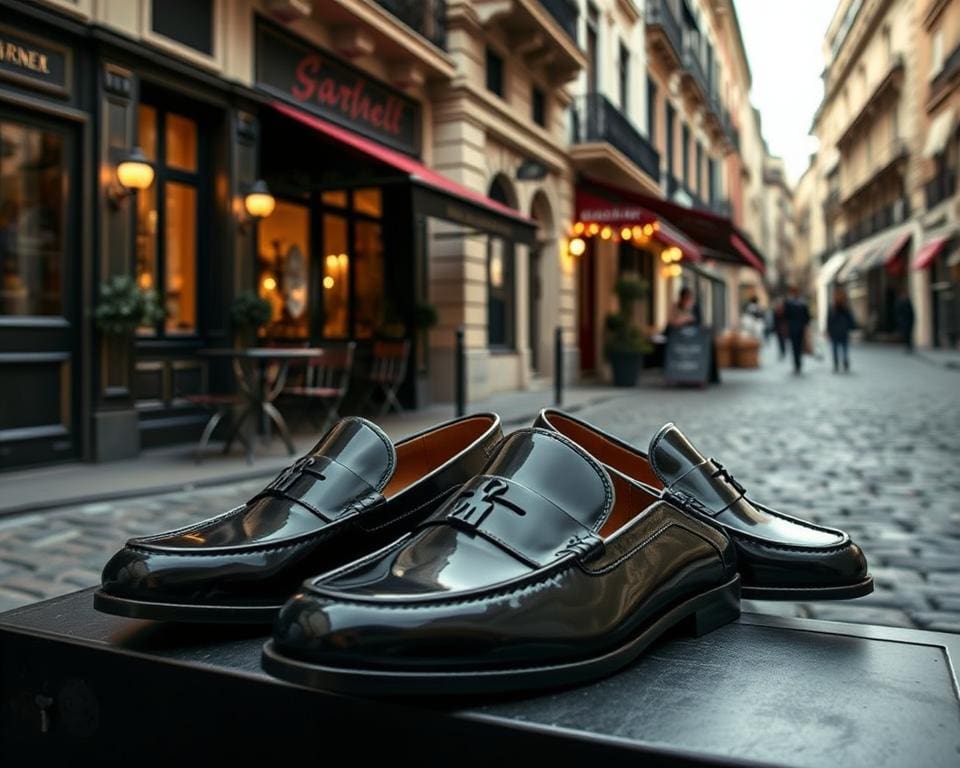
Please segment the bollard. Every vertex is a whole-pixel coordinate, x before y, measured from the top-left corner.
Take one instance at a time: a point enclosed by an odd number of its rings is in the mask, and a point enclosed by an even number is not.
[[[557,407],[562,406],[563,394],[563,335],[561,326],[557,326],[555,330],[555,347],[554,352],[555,356],[554,375],[554,402]]]
[[[466,373],[465,368],[466,367],[464,337],[464,329],[461,325],[456,331],[455,352],[455,397],[456,417],[465,416],[466,406],[465,377]]]

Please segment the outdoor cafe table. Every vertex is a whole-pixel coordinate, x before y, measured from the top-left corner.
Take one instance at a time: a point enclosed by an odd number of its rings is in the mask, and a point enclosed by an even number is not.
[[[522,696],[442,701],[356,698],[290,685],[267,675],[260,667],[260,651],[270,627],[168,624],[109,616],[94,611],[92,588],[0,614],[0,765],[203,765],[336,765],[551,766],[765,765],[891,768],[955,768],[960,762],[960,721],[956,661],[960,656],[960,635],[752,614],[697,639],[677,633],[655,644],[637,662],[608,678],[575,688]]]
[[[199,355],[211,358],[230,358],[241,396],[247,401],[244,409],[236,420],[226,446],[227,451],[238,432],[250,417],[259,417],[260,428],[266,440],[269,436],[269,422],[275,425],[290,455],[294,454],[295,450],[286,421],[274,402],[284,388],[291,362],[308,360],[322,357],[324,353],[320,348],[255,347],[251,348],[216,348],[200,350]],[[248,461],[252,448],[252,440],[248,444]],[[270,372],[275,364],[275,371],[271,377]]]

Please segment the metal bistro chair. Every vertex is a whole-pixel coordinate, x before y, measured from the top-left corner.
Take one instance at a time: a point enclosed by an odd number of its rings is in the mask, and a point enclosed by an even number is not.
[[[305,416],[309,416],[311,421],[318,430],[325,430],[340,418],[339,409],[347,393],[352,370],[356,343],[351,341],[345,344],[341,344],[322,347],[322,355],[306,359],[304,370],[298,375],[292,372],[290,376],[294,381],[283,389],[283,395],[306,400]],[[314,405],[320,405],[324,411],[324,418],[322,423],[315,418]]]
[[[409,338],[402,340],[378,340],[373,343],[370,371],[368,380],[371,384],[364,406],[370,405],[378,392],[382,393],[383,398],[378,415],[383,416],[394,410],[399,414],[405,412],[397,397],[397,392],[405,380],[411,345]]]
[[[228,454],[234,439],[239,439],[243,446],[247,463],[252,463],[253,446],[241,429],[246,414],[239,419],[233,419],[234,411],[247,403],[247,398],[242,394],[214,393],[196,393],[194,394],[179,394],[180,398],[207,411],[210,415],[195,451],[195,461],[199,464],[204,458],[206,449],[215,430],[222,420],[227,416],[232,422],[228,438],[224,444],[223,453]],[[233,361],[235,367],[237,361]]]

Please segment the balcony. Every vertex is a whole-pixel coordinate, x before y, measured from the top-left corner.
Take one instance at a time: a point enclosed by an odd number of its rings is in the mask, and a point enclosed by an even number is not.
[[[543,6],[575,44],[578,38],[578,30],[579,10],[576,4],[570,0],[539,0]]]
[[[930,83],[930,93],[927,105],[928,110],[933,109],[951,93],[960,81],[960,44],[958,44],[946,59],[941,70]]]
[[[377,4],[385,9],[413,30],[442,49],[446,49],[446,0],[376,0]]]
[[[860,110],[837,139],[837,146],[842,147],[848,144],[861,133],[861,129],[868,127],[873,124],[875,117],[885,104],[889,103],[891,97],[898,93],[902,85],[904,76],[904,60],[902,54],[898,54],[891,59],[884,75],[869,94]]]
[[[909,199],[901,198],[879,209],[872,214],[862,218],[842,236],[842,244],[844,248],[851,246],[876,234],[891,227],[902,223],[910,217]]]
[[[572,107],[572,119],[571,154],[578,169],[596,177],[606,179],[612,175],[620,177],[618,182],[648,191],[659,190],[660,170],[660,155],[648,140],[642,136],[625,115],[602,94],[595,93],[577,97]]]
[[[709,211],[713,208],[708,204],[695,192],[681,180],[671,174],[667,176],[667,198],[682,205],[699,210]]]
[[[320,18],[333,29],[329,45],[336,53],[347,58],[369,56],[389,63],[387,80],[399,89],[417,88],[431,81],[450,81],[457,73],[456,64],[446,51],[448,0],[327,0],[313,0],[309,3],[291,0],[274,0],[263,3],[265,10],[274,18],[289,24],[289,14],[311,11],[314,18]]]
[[[928,210],[935,207],[940,203],[956,194],[957,190],[957,172],[947,168],[942,168],[936,175],[925,184],[925,197],[926,207]]]
[[[522,57],[529,68],[545,71],[553,87],[561,87],[577,76],[587,65],[587,57],[577,43],[578,8],[568,0],[474,0],[467,2],[451,3],[448,15],[448,24],[475,26],[477,20],[484,29],[498,29],[506,35],[506,43],[511,52]]]
[[[699,89],[701,101],[713,111],[716,107],[712,100],[708,83],[708,78],[699,54],[693,47],[688,36],[685,41],[683,52],[682,62],[685,73]]]
[[[647,0],[646,7],[646,32],[648,43],[675,67],[682,66],[683,37],[681,27],[668,1],[664,0]]]
[[[866,171],[853,178],[844,185],[846,191],[841,193],[841,203],[845,208],[857,200],[863,192],[872,187],[883,179],[888,178],[899,172],[904,161],[909,158],[909,149],[906,143],[901,139],[897,139],[889,144],[884,152],[869,162]]]

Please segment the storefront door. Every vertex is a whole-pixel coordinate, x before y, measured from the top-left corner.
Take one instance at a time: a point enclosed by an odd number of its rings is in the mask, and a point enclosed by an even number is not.
[[[77,176],[76,132],[66,124],[0,109],[0,469],[75,458],[78,452],[77,413],[79,407],[76,352],[77,339],[78,229],[76,194]]]

